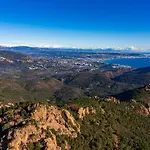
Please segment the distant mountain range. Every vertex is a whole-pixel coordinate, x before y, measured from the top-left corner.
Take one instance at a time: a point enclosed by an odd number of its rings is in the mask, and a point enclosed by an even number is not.
[[[27,53],[33,51],[31,52],[36,51],[52,51],[56,50],[54,51],[70,52],[80,52],[97,53],[150,53],[150,51],[148,50],[141,50],[133,47],[121,48],[118,47],[114,48],[109,47],[107,48],[78,48],[72,47],[74,48],[57,47],[45,47],[39,46],[41,47],[35,46],[36,47],[30,46],[0,46],[0,50],[2,50],[17,51]]]

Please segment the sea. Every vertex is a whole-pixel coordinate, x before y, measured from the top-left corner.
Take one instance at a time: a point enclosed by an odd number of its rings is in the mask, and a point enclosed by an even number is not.
[[[120,59],[113,59],[105,60],[104,63],[110,64],[121,65],[125,66],[129,66],[133,68],[139,68],[150,67],[150,58],[124,58]]]

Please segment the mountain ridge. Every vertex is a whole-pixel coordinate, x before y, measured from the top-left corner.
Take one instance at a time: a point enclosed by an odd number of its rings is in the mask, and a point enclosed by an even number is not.
[[[104,52],[111,53],[150,53],[149,50],[139,49],[132,46],[130,47],[123,48],[115,47],[117,48],[112,47],[104,48],[83,48],[69,47],[53,46],[37,46],[39,45],[31,46],[28,45],[24,46],[26,45],[10,46],[12,45],[8,46],[2,46],[1,44],[0,49],[0,50],[4,50],[17,51],[21,51],[23,49],[27,51],[32,50],[32,51],[36,50],[45,51],[57,50],[62,51],[68,51],[85,52],[99,52],[104,53],[102,52],[106,53]]]

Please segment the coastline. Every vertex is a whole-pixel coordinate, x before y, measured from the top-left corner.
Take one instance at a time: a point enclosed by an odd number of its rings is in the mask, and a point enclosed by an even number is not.
[[[118,66],[122,67],[133,68],[132,66],[124,65],[122,65],[118,63],[116,64],[109,62],[108,61],[116,60],[127,59],[137,59],[135,58],[109,58],[111,59],[106,59],[102,61],[102,63],[112,65]]]
[[[144,57],[140,58],[116,58],[105,59],[101,62],[103,63],[117,66],[124,67],[137,68],[150,67],[149,63],[150,65],[150,58]],[[136,62],[130,61],[134,59],[135,61]],[[126,62],[126,60],[131,60],[128,62]],[[145,60],[145,63],[143,63],[143,60]],[[146,62],[147,61],[149,62]]]

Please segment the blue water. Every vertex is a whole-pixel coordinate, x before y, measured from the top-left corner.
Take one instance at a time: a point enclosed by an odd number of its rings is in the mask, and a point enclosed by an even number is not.
[[[133,58],[129,59],[131,58],[125,59],[126,58],[122,59],[116,59],[106,60],[103,62],[110,64],[116,64],[128,66],[135,68],[137,68],[150,67],[150,58]]]

